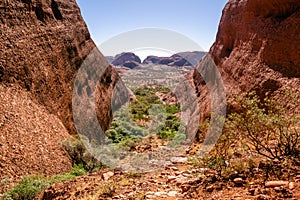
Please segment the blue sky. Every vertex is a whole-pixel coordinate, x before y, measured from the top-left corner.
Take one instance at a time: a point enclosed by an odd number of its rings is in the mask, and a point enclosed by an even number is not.
[[[158,28],[171,30],[184,35],[193,40],[205,50],[208,51],[215,39],[221,14],[227,0],[77,0],[83,16],[88,26],[93,39],[97,45],[100,45],[104,42],[119,34],[129,31],[142,28]]]

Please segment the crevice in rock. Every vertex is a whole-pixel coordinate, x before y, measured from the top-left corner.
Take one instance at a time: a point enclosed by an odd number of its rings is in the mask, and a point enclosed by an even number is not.
[[[52,0],[51,3],[51,8],[55,18],[58,20],[62,20],[63,18],[61,13],[59,9],[58,3],[56,1]]]
[[[22,0],[23,3],[31,5],[32,4],[32,0]]]
[[[42,5],[41,3],[37,3],[35,10],[35,13],[37,17],[37,19],[43,22],[45,21],[45,14],[43,10]]]
[[[230,57],[232,50],[232,48],[226,48],[225,51],[225,57]]]
[[[4,75],[4,68],[0,66],[0,82],[2,82]]]

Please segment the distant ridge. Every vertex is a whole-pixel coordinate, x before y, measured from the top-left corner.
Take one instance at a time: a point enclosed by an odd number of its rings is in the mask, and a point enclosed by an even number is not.
[[[115,66],[123,66],[131,69],[140,65],[141,64],[151,64],[164,65],[181,67],[184,66],[191,66],[193,67],[197,65],[200,61],[207,53],[208,52],[194,51],[192,52],[183,52],[177,53],[169,57],[163,57],[153,56],[151,55],[146,58],[142,63],[141,60],[138,56],[133,53],[129,52],[122,53],[115,56],[105,56],[108,61],[108,62]]]

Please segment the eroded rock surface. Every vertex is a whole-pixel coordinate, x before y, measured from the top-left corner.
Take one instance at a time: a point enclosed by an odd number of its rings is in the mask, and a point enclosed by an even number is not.
[[[70,134],[77,134],[72,117],[72,94],[75,77],[78,70],[85,59],[95,47],[75,0],[68,1],[60,0],[14,0],[14,1],[0,1],[0,50],[1,54],[0,63],[0,147],[0,180],[30,174],[40,174],[53,175],[70,170],[72,162],[67,154],[61,147],[61,141],[68,138]],[[119,77],[102,55],[98,51],[99,62],[94,64],[106,69],[98,84],[96,97],[97,111],[99,122],[104,130],[108,128],[111,118],[111,98],[115,84]],[[82,89],[87,93],[89,82]]]
[[[244,1],[234,0],[230,0],[224,8],[217,36],[216,41],[210,50],[209,54],[217,66],[225,86],[227,96],[231,97],[235,95],[254,90],[261,96],[268,92],[272,95],[276,95],[288,88],[295,92],[299,92],[300,80],[300,34],[300,1],[296,0],[273,1],[261,0],[248,0]],[[208,116],[211,110],[210,105],[210,96],[203,78],[196,69],[191,75],[195,86],[203,119]],[[200,63],[197,70],[204,66]]]

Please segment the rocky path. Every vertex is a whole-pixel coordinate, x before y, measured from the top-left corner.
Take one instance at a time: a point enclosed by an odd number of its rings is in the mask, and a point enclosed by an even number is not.
[[[264,183],[260,180],[254,180],[249,177],[237,175],[237,177],[224,183],[215,171],[205,168],[196,167],[188,162],[186,163],[174,163],[163,170],[155,172],[139,174],[125,173],[120,171],[105,169],[89,175],[78,178],[74,180],[54,185],[47,189],[44,193],[40,195],[38,199],[129,199],[189,199],[232,199],[239,200],[289,199],[300,199],[300,175],[298,175],[290,181],[271,181]]]

